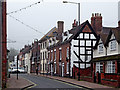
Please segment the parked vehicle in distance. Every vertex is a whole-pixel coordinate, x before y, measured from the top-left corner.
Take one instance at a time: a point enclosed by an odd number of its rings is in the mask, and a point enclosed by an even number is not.
[[[23,68],[19,67],[18,68],[18,73],[25,73],[25,70]],[[13,68],[11,71],[11,73],[17,73],[17,68]]]

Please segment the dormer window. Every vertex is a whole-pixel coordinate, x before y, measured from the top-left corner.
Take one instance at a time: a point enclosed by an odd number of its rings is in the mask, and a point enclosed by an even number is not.
[[[103,53],[103,44],[101,44],[103,43],[99,44],[98,48],[99,52],[99,53]]]
[[[111,51],[116,50],[116,40],[112,40],[110,43],[110,49]]]

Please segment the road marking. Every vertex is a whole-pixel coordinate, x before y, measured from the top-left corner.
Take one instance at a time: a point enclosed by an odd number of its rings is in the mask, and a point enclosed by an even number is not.
[[[37,86],[35,83],[23,77],[25,79],[34,85],[29,87],[28,87],[25,89],[24,90],[30,89],[31,88]]]

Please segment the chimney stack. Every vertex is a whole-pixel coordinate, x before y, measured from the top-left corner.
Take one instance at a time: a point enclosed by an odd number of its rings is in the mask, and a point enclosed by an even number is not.
[[[74,19],[74,23],[72,24],[72,28],[73,28],[77,27],[78,23],[76,20],[77,19]]]
[[[58,26],[58,34],[61,35],[62,35],[62,34],[64,30],[64,22],[63,21],[59,21],[57,22]]]
[[[91,22],[91,24],[93,28],[97,35],[99,35],[102,29],[102,17],[100,13],[94,13],[96,14],[92,13]]]
[[[120,29],[120,19],[118,22],[118,26]]]

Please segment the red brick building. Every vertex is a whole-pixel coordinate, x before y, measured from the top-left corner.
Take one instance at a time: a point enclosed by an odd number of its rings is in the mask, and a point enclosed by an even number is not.
[[[7,32],[6,27],[7,29],[6,24],[6,2],[2,2],[2,86],[3,88],[6,87],[7,77],[7,42],[6,44],[7,40]]]
[[[38,42],[37,38],[36,41],[35,39],[33,44],[32,42],[32,50],[31,48],[32,52],[31,59],[30,64],[31,62],[31,67],[30,70],[31,68],[30,72],[32,73],[35,73],[36,72],[36,68],[37,66],[40,73],[40,47],[38,43]]]

